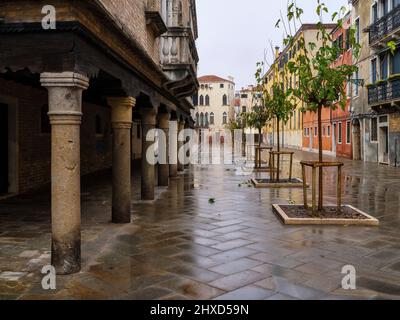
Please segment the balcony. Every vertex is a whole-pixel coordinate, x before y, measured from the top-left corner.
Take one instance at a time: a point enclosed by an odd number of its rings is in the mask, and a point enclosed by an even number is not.
[[[160,36],[167,31],[167,27],[162,16],[161,10],[162,10],[161,4],[161,0],[148,0],[145,13],[146,17],[146,24],[151,27],[156,37]]]
[[[198,90],[199,85],[197,79],[197,67],[199,59],[194,38],[191,28],[179,27],[170,27],[166,33],[161,36],[161,64],[164,72],[170,80],[166,85],[165,83],[166,88],[174,93],[178,98],[182,98],[190,96]]]
[[[398,38],[397,35],[400,31],[400,5],[391,11],[369,27],[368,32],[369,30],[369,41],[371,46],[378,46],[376,47],[384,46],[387,42]]]
[[[398,109],[398,105],[400,105],[400,78],[398,78],[380,82],[378,84],[370,85],[368,88],[368,103],[372,109],[379,113],[387,113],[395,111]]]

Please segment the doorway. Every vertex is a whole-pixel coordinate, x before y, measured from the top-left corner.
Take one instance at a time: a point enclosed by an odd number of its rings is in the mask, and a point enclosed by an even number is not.
[[[9,135],[8,116],[8,105],[4,104],[0,104],[0,195],[8,194],[9,190],[9,153],[8,142],[9,138],[8,133]]]
[[[360,121],[357,119],[355,119],[352,126],[353,128],[353,140],[352,138],[353,144],[353,160],[361,160],[361,128]]]
[[[383,164],[388,164],[389,162],[389,141],[388,126],[381,126],[379,129],[379,162]]]

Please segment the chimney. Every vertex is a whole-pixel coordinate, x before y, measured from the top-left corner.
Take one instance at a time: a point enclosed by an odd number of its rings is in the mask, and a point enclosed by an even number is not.
[[[280,48],[281,47],[277,46],[275,48],[275,57],[277,58],[279,56],[280,52]]]

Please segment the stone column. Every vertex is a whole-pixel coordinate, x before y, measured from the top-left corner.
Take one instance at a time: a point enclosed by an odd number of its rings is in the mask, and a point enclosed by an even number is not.
[[[178,122],[175,120],[171,121],[169,121],[169,131],[170,135],[169,140],[169,158],[170,166],[169,164],[170,177],[176,177],[177,175],[178,166],[177,165],[178,161],[177,157],[178,153],[178,143],[177,139],[178,135]]]
[[[155,178],[155,164],[148,161],[153,159],[147,159],[146,155],[150,150],[149,149],[153,147],[155,141],[146,141],[146,139],[148,132],[156,127],[156,113],[154,109],[142,109],[141,113],[142,115],[142,159],[141,182],[141,200],[154,200]]]
[[[159,129],[163,131],[166,139],[165,143],[159,140],[159,153],[164,155],[165,159],[160,158],[159,160],[164,160],[164,162],[158,164],[158,186],[169,186],[169,146],[168,148],[169,142],[169,113],[163,113],[159,115]]]
[[[111,108],[111,120],[113,131],[112,175],[112,223],[130,223],[131,219],[131,139],[132,117],[132,109],[137,101],[131,97],[114,97],[106,99]]]
[[[41,83],[48,91],[49,116],[52,128],[51,139],[51,204],[52,226],[52,243],[51,264],[55,267],[57,274],[72,274],[80,271],[81,265],[81,197],[80,174],[80,127],[82,115],[82,91],[89,87],[89,79],[83,75],[71,72],[61,73],[41,73]]]
[[[183,172],[184,170],[184,163],[179,161],[179,152],[183,146],[185,142],[184,141],[180,141],[180,139],[179,138],[177,143],[178,147],[178,151],[177,149],[178,159],[178,163],[177,168],[179,172]],[[185,128],[185,122],[183,121],[179,121],[178,124],[178,136]]]

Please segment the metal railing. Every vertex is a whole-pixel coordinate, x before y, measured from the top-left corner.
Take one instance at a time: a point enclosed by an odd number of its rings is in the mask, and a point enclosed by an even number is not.
[[[400,99],[400,79],[392,79],[394,80],[389,80],[378,84],[369,86],[368,89],[368,101],[369,105],[371,105],[388,102],[395,100]]]
[[[370,26],[369,35],[369,40],[371,45],[375,44],[375,43],[384,38],[389,34],[395,31],[400,28],[400,6],[398,6]]]

